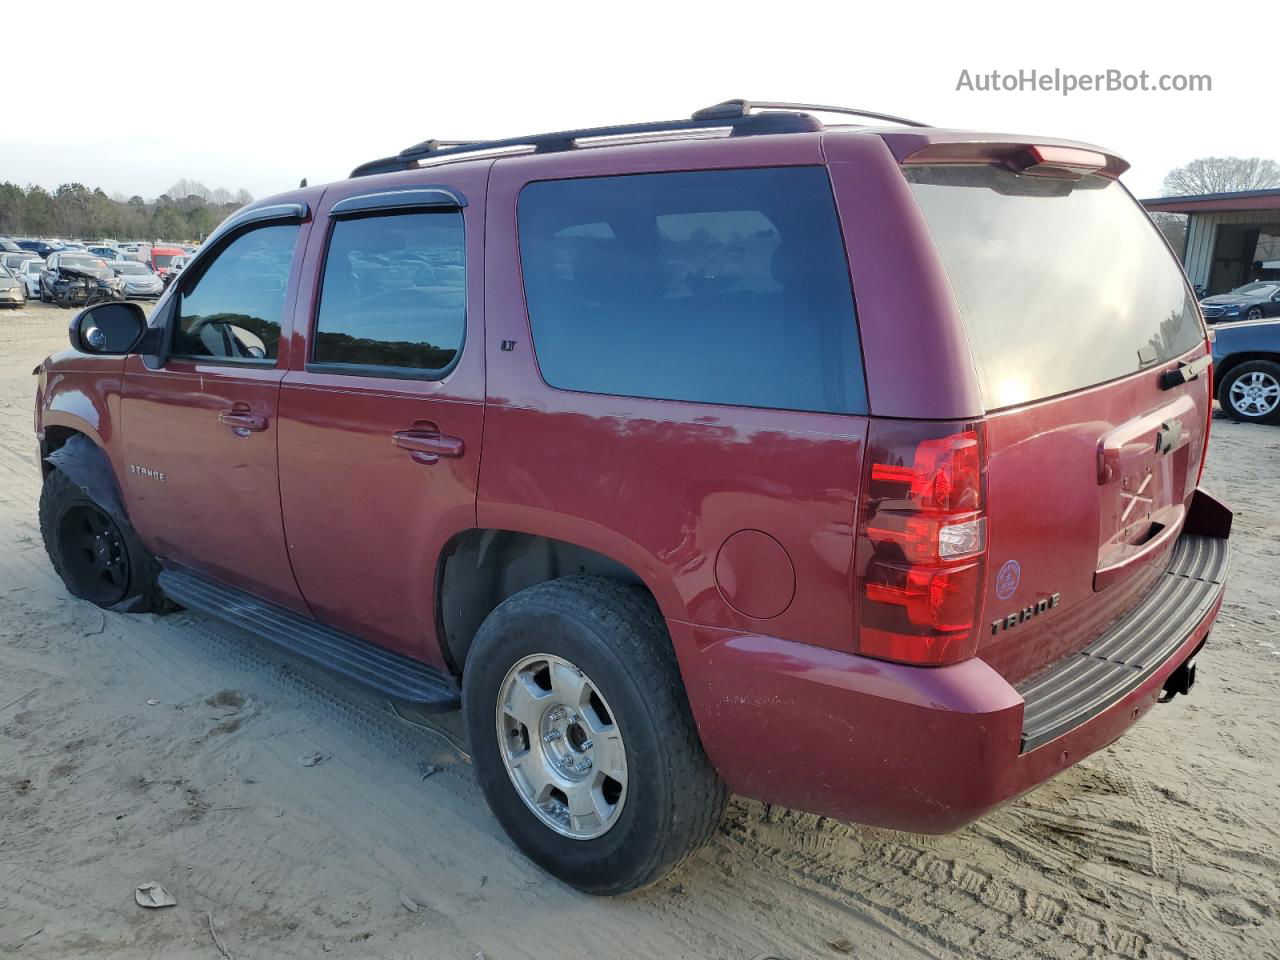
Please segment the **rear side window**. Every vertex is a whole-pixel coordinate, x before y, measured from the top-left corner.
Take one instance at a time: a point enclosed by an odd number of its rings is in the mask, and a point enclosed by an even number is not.
[[[316,328],[313,363],[401,369],[432,375],[450,369],[462,345],[465,328],[465,283],[463,218],[458,210],[395,214],[336,221],[330,238]]]
[[[538,362],[544,379],[553,387],[594,393],[783,409],[845,413],[866,412],[865,393],[849,274],[828,177],[821,166],[635,175],[539,182],[524,187],[518,205],[520,245],[527,303]]]
[[[1186,352],[1203,338],[1199,322],[1178,265],[1141,208],[1115,180],[1090,175],[1077,182],[1024,176],[997,166],[909,167],[903,168],[937,243],[968,331],[986,408],[993,410],[1067,393],[1123,376]]]

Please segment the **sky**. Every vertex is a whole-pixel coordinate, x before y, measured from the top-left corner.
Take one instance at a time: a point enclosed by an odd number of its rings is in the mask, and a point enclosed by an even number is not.
[[[1045,1],[861,4],[799,0],[769,4],[548,2],[516,4],[401,2],[242,2],[161,4],[124,16],[120,5],[60,0],[58,22],[76,29],[42,25],[41,34],[58,33],[56,42],[7,44],[3,73],[32,80],[33,104],[11,98],[8,123],[0,124],[0,180],[53,187],[67,180],[152,199],[182,177],[263,196],[295,187],[304,176],[313,184],[344,178],[354,165],[425,139],[493,138],[574,127],[684,117],[699,107],[732,98],[844,104],[917,119],[939,126],[1062,137],[1098,143],[1132,163],[1124,180],[1139,197],[1158,195],[1166,171],[1204,155],[1280,157],[1280,126],[1260,95],[1274,85],[1262,58],[1241,55],[1252,22],[1262,32],[1273,26],[1266,2],[1233,4],[1231,30],[1210,43],[1193,24],[1204,22],[1205,4],[1064,4]],[[1089,75],[1114,70],[1127,74],[1208,74],[1213,85],[1209,92],[993,92],[958,88],[963,77],[1031,70]]]

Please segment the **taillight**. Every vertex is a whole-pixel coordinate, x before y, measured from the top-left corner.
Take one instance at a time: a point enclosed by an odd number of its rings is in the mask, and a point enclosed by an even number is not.
[[[975,654],[986,561],[985,472],[985,433],[982,423],[949,424],[873,420],[867,444],[868,469],[861,505],[857,560],[858,607],[860,611],[859,652],[864,655],[914,664],[940,665],[965,659]]]

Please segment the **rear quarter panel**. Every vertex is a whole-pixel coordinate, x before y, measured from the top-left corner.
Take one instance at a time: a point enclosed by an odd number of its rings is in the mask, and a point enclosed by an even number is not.
[[[828,132],[823,141],[848,254],[864,360],[870,412],[874,416],[939,420],[974,418],[983,412],[970,349],[946,272],[927,225],[893,154],[880,136]]]
[[[849,598],[852,566],[852,526],[860,481],[867,418],[589,394],[551,388],[541,378],[534,353],[520,275],[516,206],[520,189],[534,180],[656,171],[821,164],[817,135],[653,145],[628,150],[624,159],[599,151],[499,160],[491,175],[487,215],[486,338],[488,393],[477,512],[480,526],[541,534],[596,550],[631,568],[647,584],[668,619],[763,631],[845,649],[851,648],[853,624]],[[770,617],[752,617],[730,605],[717,585],[716,564],[728,537],[744,530],[761,530],[785,549],[787,562],[737,571],[745,578],[795,580],[784,610]]]

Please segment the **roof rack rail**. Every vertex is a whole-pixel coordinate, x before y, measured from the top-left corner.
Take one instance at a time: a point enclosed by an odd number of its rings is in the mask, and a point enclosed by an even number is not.
[[[409,147],[395,155],[366,162],[355,168],[349,176],[356,177],[410,169],[416,166],[420,160],[478,152],[531,146],[538,153],[575,149],[577,141],[585,139],[634,136],[658,133],[730,128],[731,135],[751,135],[796,132],[810,132],[822,129],[822,124],[816,118],[800,113],[770,113],[772,114],[704,117],[579,129],[501,139],[466,142],[427,140]]]
[[[829,105],[732,99],[696,111],[693,115],[693,119],[728,119],[749,116],[753,110],[778,110],[833,113],[874,119],[916,127],[928,127],[930,124],[895,116],[861,109]]]
[[[697,111],[687,119],[587,128],[492,140],[468,141],[427,140],[406,148],[395,155],[366,162],[355,168],[349,176],[360,177],[415,168],[420,160],[530,146],[538,153],[573,150],[581,139],[642,136],[647,134],[729,128],[733,136],[817,131],[823,125],[806,111],[850,114],[913,126],[928,126],[918,122],[883,114],[843,107],[758,101],[729,100]],[[755,109],[770,112],[754,113]]]

